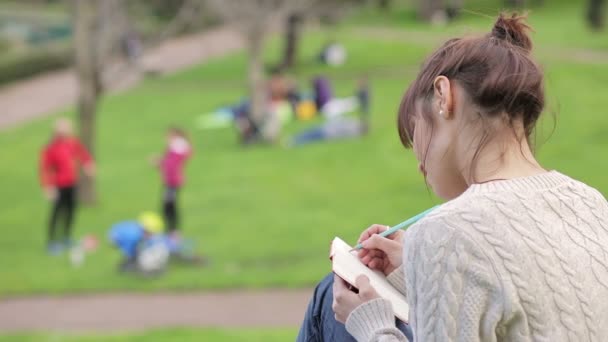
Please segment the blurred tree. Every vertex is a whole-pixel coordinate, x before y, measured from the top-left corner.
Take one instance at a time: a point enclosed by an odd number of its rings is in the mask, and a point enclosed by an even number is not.
[[[162,31],[159,36],[154,39],[153,43],[158,43],[175,36],[184,31],[191,26],[195,26],[197,21],[201,18],[201,13],[203,9],[203,2],[196,0],[182,0],[180,8],[176,10],[171,20]]]
[[[377,3],[379,8],[380,8],[384,10],[389,10],[391,6],[392,1],[390,0],[378,0]]]
[[[100,2],[91,0],[73,0],[73,20],[74,34],[75,62],[78,85],[78,119],[79,129],[82,141],[91,154],[95,154],[94,144],[95,134],[95,114],[99,95],[102,91],[99,49],[99,30],[98,30]],[[83,202],[90,204],[96,202],[96,194],[93,179],[85,175],[81,180],[79,189]]]
[[[146,5],[150,7],[153,11],[156,16],[167,19],[174,18],[183,7],[183,3],[188,0],[146,0]]]
[[[312,4],[314,0],[250,0],[246,1],[238,0],[206,0],[207,7],[217,14],[226,22],[233,24],[239,31],[245,40],[248,53],[248,83],[250,103],[250,118],[255,126],[261,130],[261,136],[265,141],[273,142],[278,138],[276,130],[265,131],[265,127],[271,119],[266,110],[266,87],[262,57],[263,47],[268,31],[273,27],[293,13],[298,13]]]
[[[588,3],[587,18],[588,22],[592,29],[596,30],[600,30],[603,28],[605,19],[604,12],[604,8],[605,0],[589,0]]]
[[[70,0],[74,32],[74,60],[78,86],[78,98],[77,102],[79,131],[83,143],[91,153],[95,155],[96,119],[96,113],[98,102],[104,91],[104,73],[107,79],[106,68],[116,52],[120,50],[121,43],[131,26],[130,20],[127,13],[127,2],[123,0]],[[198,8],[197,0],[184,0],[179,2],[182,8],[175,10],[175,20],[170,21],[166,28],[157,39],[162,40],[172,37],[179,30],[181,26],[192,20]],[[85,175],[82,179],[79,189],[83,202],[90,204],[96,202],[96,193],[93,179]],[[166,1],[166,6],[173,6],[172,1]]]
[[[301,13],[292,13],[287,17],[286,24],[284,35],[284,49],[282,61],[280,65],[279,64],[279,69],[283,69],[290,68],[294,66],[297,53],[297,49],[298,45],[303,17]]]
[[[294,11],[287,16],[285,24],[284,37],[284,47],[282,60],[278,66],[278,69],[287,69],[293,67],[296,62],[297,54],[299,43],[300,33],[304,22],[307,18],[314,17],[333,17],[334,21],[338,15],[343,15],[347,10],[355,5],[360,5],[365,4],[365,0],[309,0],[306,8],[302,7],[299,11]]]
[[[126,19],[122,14],[122,0],[71,0],[74,35],[74,60],[78,85],[78,98],[77,102],[79,131],[83,143],[91,153],[95,155],[96,117],[96,112],[98,101],[103,91],[102,75],[104,63],[110,56],[122,31],[121,27],[126,23]],[[87,175],[83,176],[79,188],[79,193],[84,203],[91,204],[96,202],[96,193],[93,179]]]
[[[459,15],[460,11],[462,8],[464,0],[418,0],[418,15],[425,20],[435,24],[443,24]]]

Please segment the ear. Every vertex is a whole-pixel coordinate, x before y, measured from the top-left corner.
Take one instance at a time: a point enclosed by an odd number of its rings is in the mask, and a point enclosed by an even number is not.
[[[437,111],[437,114],[441,116],[446,119],[450,119],[454,116],[452,112],[453,104],[452,91],[450,82],[448,78],[442,75],[435,78],[433,85],[434,91],[434,107]]]

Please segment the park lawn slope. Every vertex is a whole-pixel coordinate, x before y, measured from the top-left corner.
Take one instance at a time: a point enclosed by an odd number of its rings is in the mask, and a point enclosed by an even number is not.
[[[400,98],[424,58],[449,32],[449,28],[426,30],[422,39],[415,34],[425,26],[413,24],[412,33],[397,34],[403,30],[390,19],[383,25],[376,12],[364,17],[353,17],[365,25],[352,22],[324,31],[313,30],[304,36],[299,66],[293,73],[304,90],[310,89],[309,79],[320,72],[331,77],[339,96],[352,95],[358,77],[368,73],[372,87],[372,133],[362,139],[319,144],[293,149],[265,146],[244,148],[238,145],[233,129],[205,131],[196,129],[196,117],[223,105],[237,102],[244,94],[246,60],[243,52],[169,76],[151,79],[127,93],[104,97],[99,109],[97,146],[99,203],[93,208],[81,208],[76,224],[76,235],[95,234],[102,243],[80,269],[70,266],[67,256],[49,257],[44,250],[48,204],[43,200],[37,179],[38,153],[48,140],[52,119],[39,120],[0,134],[0,189],[0,296],[39,293],[65,293],[91,291],[172,291],[253,287],[309,287],[329,271],[328,248],[334,235],[354,242],[361,230],[373,223],[393,225],[439,202],[425,185],[412,152],[402,149],[396,133],[395,116]],[[605,91],[608,80],[608,62],[569,60],[551,51],[600,47],[599,36],[588,38],[582,29],[579,45],[560,44],[553,34],[545,34],[557,13],[565,14],[563,7],[547,7],[533,12],[539,39],[537,52],[547,72],[548,109],[539,134],[539,158],[547,168],[562,171],[608,193],[607,159],[603,157],[608,146],[608,119],[604,112],[608,102]],[[142,211],[159,209],[162,189],[158,173],[148,164],[149,155],[163,152],[165,127],[175,123],[189,129],[196,153],[187,168],[187,183],[181,194],[184,235],[196,241],[199,250],[212,260],[207,268],[174,267],[162,277],[147,280],[116,273],[119,253],[107,243],[107,229],[117,221],[134,218]],[[329,36],[341,42],[348,48],[348,63],[339,69],[316,65],[313,58]],[[489,30],[493,19],[467,16],[454,27]],[[281,46],[275,39],[268,44],[266,62],[276,62]],[[582,17],[572,15],[561,18],[564,25],[579,25]],[[286,134],[297,131],[315,123],[299,123],[286,126]],[[73,110],[61,114],[73,116]]]

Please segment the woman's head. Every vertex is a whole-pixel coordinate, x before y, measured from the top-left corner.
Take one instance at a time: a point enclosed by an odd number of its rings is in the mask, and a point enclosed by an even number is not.
[[[73,133],[72,123],[69,119],[65,118],[60,118],[56,120],[54,130],[54,135],[57,137],[68,137],[72,135]]]
[[[167,134],[166,132],[168,142],[175,138],[184,138],[184,140],[187,136],[184,130],[177,126],[169,126],[167,129]]]
[[[451,39],[445,43],[424,62],[420,72],[403,97],[398,116],[398,128],[401,140],[404,146],[413,148],[428,183],[440,197],[449,199],[457,196],[476,180],[480,162],[485,167],[492,163],[496,168],[504,167],[503,162],[509,146],[516,145],[523,156],[528,158],[530,137],[544,106],[543,72],[530,55],[532,44],[528,34],[530,27],[525,24],[524,17],[500,15],[490,33],[482,36]]]

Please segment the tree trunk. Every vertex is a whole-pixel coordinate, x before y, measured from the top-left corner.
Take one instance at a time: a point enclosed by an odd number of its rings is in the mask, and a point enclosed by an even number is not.
[[[300,34],[301,23],[302,19],[300,14],[293,13],[287,18],[285,34],[285,44],[284,51],[283,60],[281,64],[281,69],[286,69],[291,68],[295,65],[295,61],[297,53],[297,50]]]
[[[384,10],[388,10],[390,9],[391,1],[392,0],[378,0],[378,7]]]
[[[97,59],[96,39],[97,21],[98,1],[88,0],[74,0],[75,9],[74,14],[74,22],[75,34],[74,39],[76,68],[78,84],[78,120],[80,135],[83,143],[92,155],[94,155],[95,121],[95,114],[98,95],[101,91],[101,83],[99,70],[100,64]],[[86,204],[92,204],[96,202],[95,184],[92,178],[86,176],[81,179],[79,186],[79,197]]]
[[[447,14],[448,20],[452,20],[458,17],[459,16],[464,5],[464,0],[449,0],[451,1],[447,1],[447,4],[445,9]]]
[[[98,100],[94,83],[89,82],[85,85],[81,83],[79,90],[78,106],[79,118],[79,129],[82,142],[90,153],[94,154],[95,129],[96,125],[96,109]],[[84,174],[79,185],[79,195],[84,204],[94,204],[97,200],[94,179],[86,174]]]
[[[257,129],[261,131],[264,128],[266,116],[266,92],[265,88],[263,64],[262,58],[263,42],[264,35],[261,31],[252,30],[247,36],[247,44],[249,57],[248,64],[248,82],[250,98],[250,117]]]
[[[592,29],[597,30],[601,30],[604,25],[604,15],[603,10],[604,12],[603,4],[604,6],[604,0],[589,0],[588,10],[587,15],[588,22]]]
[[[418,13],[420,17],[427,21],[433,20],[440,12],[445,11],[445,9],[443,5],[442,0],[418,0],[419,7],[418,8]]]

